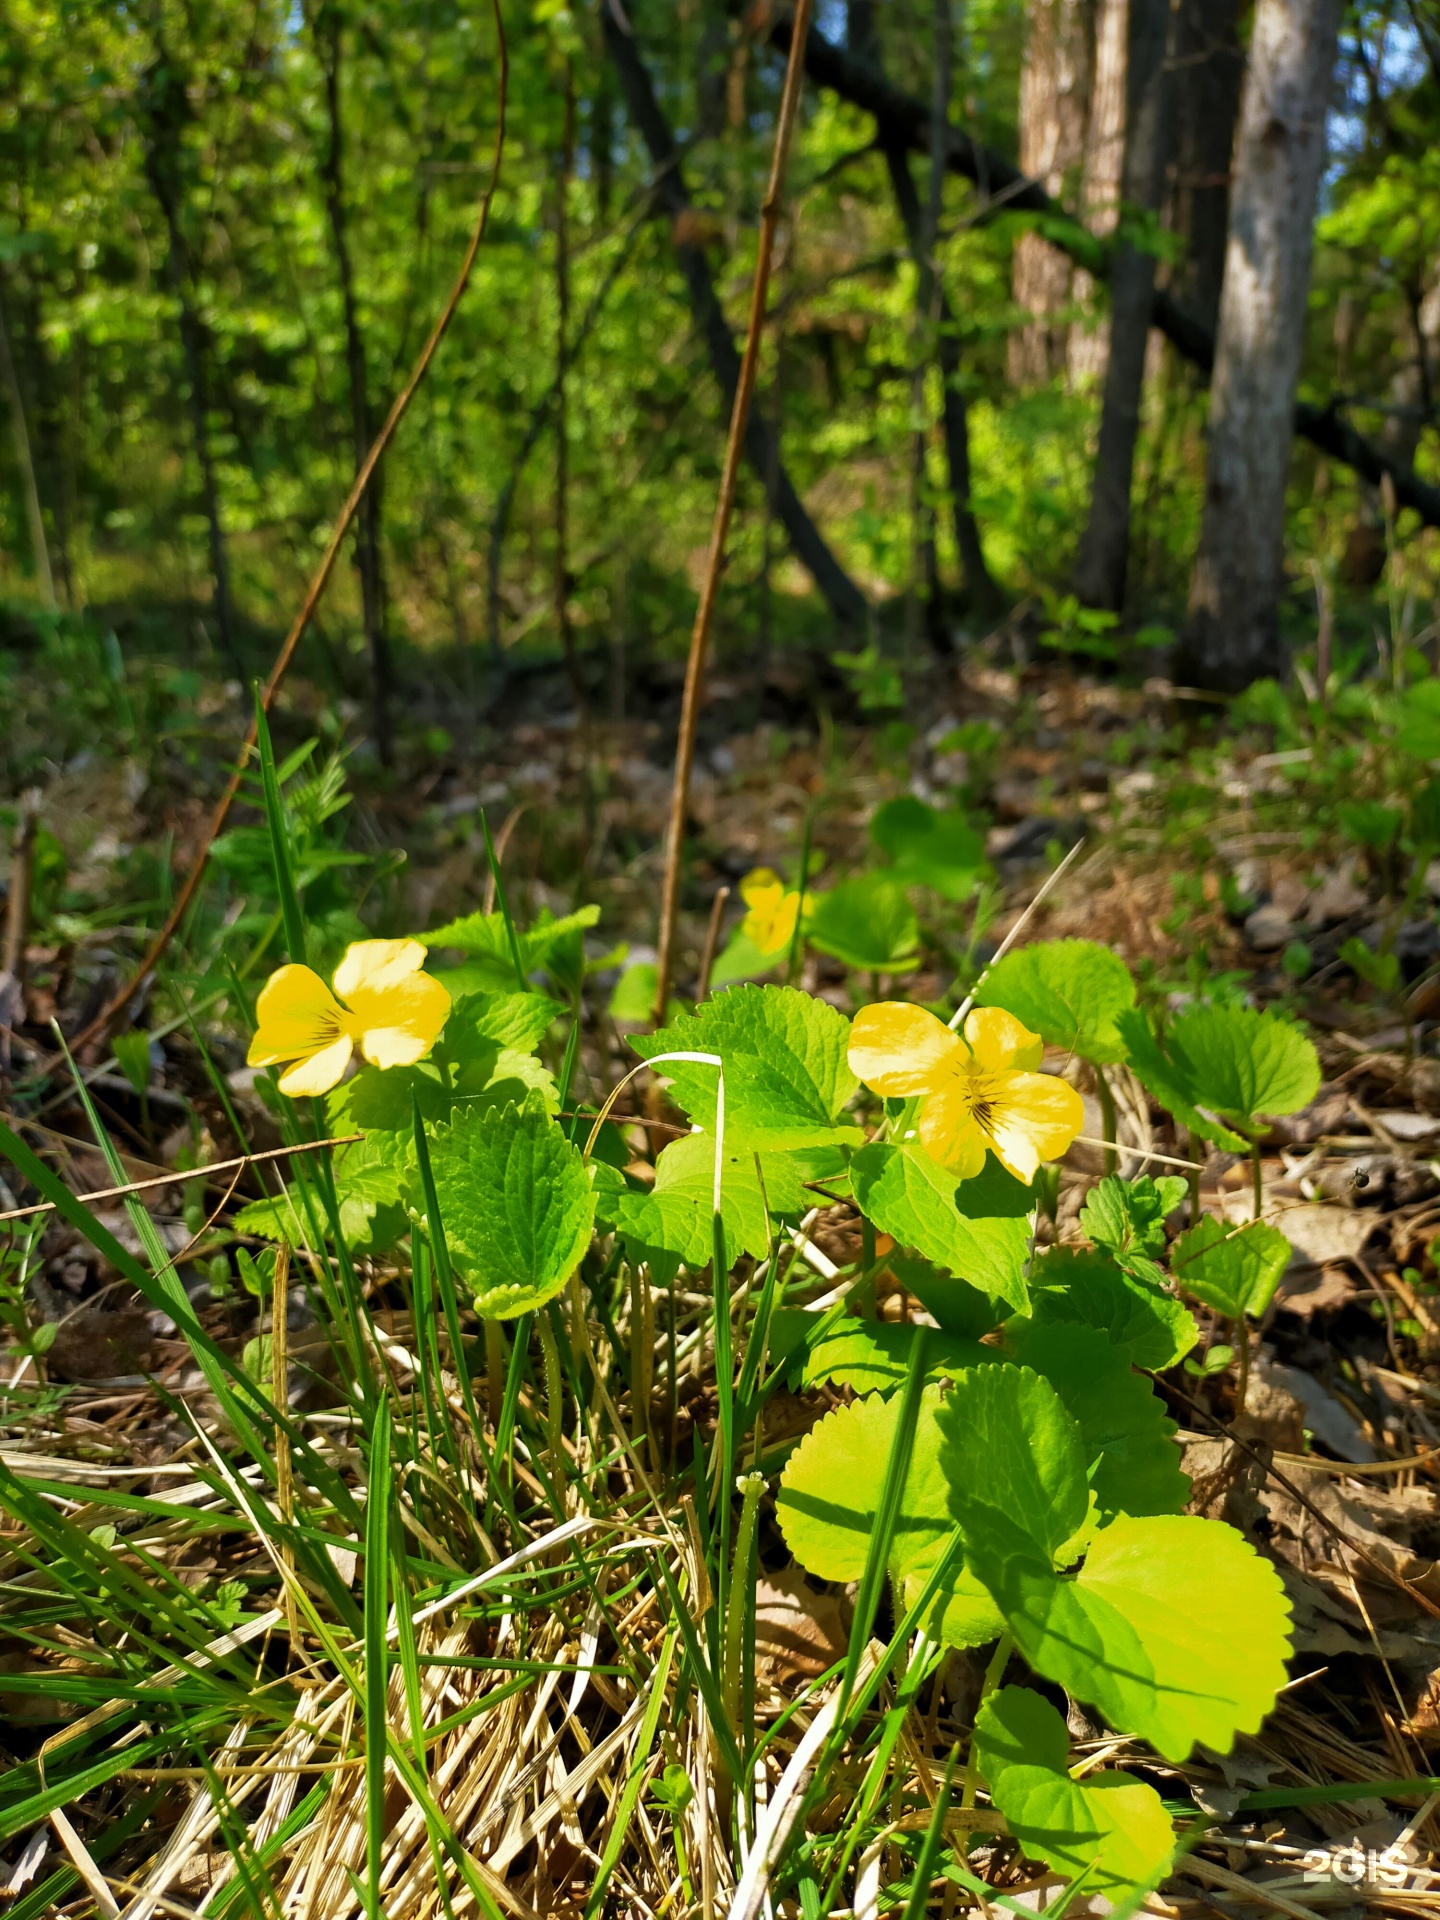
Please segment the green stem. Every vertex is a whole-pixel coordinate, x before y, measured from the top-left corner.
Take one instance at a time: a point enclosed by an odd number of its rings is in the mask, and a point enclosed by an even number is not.
[[[1263,1217],[1263,1174],[1260,1147],[1258,1141],[1252,1141],[1251,1146],[1252,1176],[1252,1186],[1254,1206],[1254,1218],[1258,1223]]]
[[[564,1399],[564,1391],[560,1357],[548,1308],[543,1308],[535,1315],[541,1345],[546,1385],[545,1426],[552,1473],[557,1483],[563,1487],[565,1477],[562,1446]]]
[[[1007,1630],[1000,1638],[986,1670],[976,1710],[978,1716],[979,1709],[1000,1684],[1014,1646],[1013,1635]],[[979,1756],[972,1723],[972,1730],[966,1767],[962,1797],[962,1809],[974,1808],[979,1781]]]
[[[505,1335],[501,1324],[497,1319],[487,1318],[483,1321],[487,1380],[487,1406],[492,1429],[498,1429],[503,1401],[507,1363]]]
[[[1250,1338],[1248,1325],[1243,1312],[1233,1324],[1232,1338],[1235,1345],[1237,1360],[1236,1419],[1244,1414],[1246,1407],[1250,1366]]]
[[[1115,1175],[1118,1167],[1118,1155],[1116,1149],[1118,1139],[1116,1110],[1113,1095],[1101,1065],[1092,1063],[1096,1084],[1096,1090],[1102,1116],[1102,1135],[1106,1143],[1104,1158],[1104,1171],[1106,1175]]]
[[[732,1731],[736,1730],[741,1690],[740,1672],[746,1593],[750,1583],[759,1502],[766,1484],[763,1474],[752,1472],[741,1479],[742,1507],[737,1529],[724,1615],[722,1700]]]

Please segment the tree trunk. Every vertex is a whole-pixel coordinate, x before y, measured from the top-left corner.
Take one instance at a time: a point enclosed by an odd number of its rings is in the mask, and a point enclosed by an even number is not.
[[[1123,606],[1130,527],[1130,497],[1156,267],[1155,255],[1139,247],[1122,231],[1112,256],[1110,333],[1101,419],[1089,515],[1077,558],[1074,584],[1077,595],[1085,604],[1118,612]],[[1122,196],[1129,209],[1157,213],[1163,196],[1171,120],[1166,56],[1171,16],[1170,0],[1129,0],[1126,60],[1126,128]]]
[[[1170,290],[1212,332],[1217,326],[1226,251],[1230,170],[1245,64],[1238,36],[1239,0],[1180,0],[1175,20],[1174,95],[1174,176],[1167,224],[1186,241],[1184,257],[1169,277]]]
[[[342,297],[353,453],[357,474],[364,462],[372,440],[365,347],[355,292],[344,181],[344,131],[341,82],[342,44],[340,11],[326,0],[312,18],[312,36],[324,83],[329,134],[321,171],[328,223]],[[377,466],[361,499],[356,518],[355,560],[361,588],[362,618],[371,675],[372,725],[377,753],[382,765],[390,766],[393,756],[392,713],[393,667],[387,631],[381,543],[383,509],[382,468]]]
[[[145,172],[164,219],[167,233],[166,276],[177,307],[195,452],[201,475],[203,507],[207,525],[214,608],[221,651],[235,676],[244,682],[244,669],[236,639],[227,548],[221,515],[219,486],[209,432],[210,405],[207,374],[207,331],[191,297],[188,255],[181,218],[183,194],[180,167],[181,129],[190,112],[183,77],[162,44],[144,78],[142,125]]]
[[[556,241],[555,278],[557,313],[555,392],[555,429],[556,433],[554,597],[556,624],[577,713],[583,725],[587,719],[587,703],[578,660],[569,605],[572,583],[569,560],[569,424],[568,391],[570,308],[569,192],[574,160],[575,126],[575,99],[573,65],[567,56],[565,64],[563,123],[556,196]]]
[[[37,587],[46,610],[55,611],[57,604],[43,514],[23,396],[14,361],[3,305],[0,302],[0,379],[5,386],[12,424],[12,442],[25,503]]]
[[[1258,0],[1235,158],[1226,264],[1211,398],[1205,501],[1179,673],[1194,684],[1225,691],[1237,690],[1280,666],[1279,600],[1282,587],[1285,493],[1308,296],[1317,190],[1325,152],[1326,118],[1343,0]]]
[[[1042,180],[1049,195],[1061,197],[1084,158],[1093,58],[1091,27],[1094,0],[1039,0],[1032,10],[1021,75],[1019,108],[1020,168],[1023,174]],[[1051,318],[1070,302],[1073,269],[1070,260],[1038,232],[1021,233],[1013,255],[1012,287],[1015,304],[1034,317],[1009,337],[1009,376],[1016,385],[1043,383],[1064,365],[1064,328]]]
[[[849,627],[865,628],[870,610],[864,594],[839,563],[808,514],[771,442],[772,430],[760,411],[751,409],[744,448],[753,471],[772,492],[773,510],[784,526],[794,551],[839,620]],[[626,95],[630,115],[645,142],[655,170],[655,197],[673,220],[693,209],[673,134],[662,111],[632,30],[618,22],[615,9],[607,5],[601,11],[607,45]],[[697,329],[706,343],[711,366],[728,406],[732,404],[739,377],[740,359],[731,330],[716,293],[703,247],[676,237],[675,248]]]
[[[1128,50],[1131,8],[1128,0],[1098,0],[1095,22],[1094,78],[1087,123],[1080,214],[1091,233],[1108,240],[1118,225],[1126,140]],[[1067,366],[1072,383],[1104,379],[1109,349],[1110,314],[1097,307],[1095,279],[1083,269],[1075,274],[1071,299],[1077,307],[1097,308],[1086,318],[1073,323],[1068,333]]]

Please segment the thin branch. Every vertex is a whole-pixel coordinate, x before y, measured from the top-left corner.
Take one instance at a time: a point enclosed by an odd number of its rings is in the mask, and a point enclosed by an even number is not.
[[[770,178],[762,208],[749,318],[732,413],[706,571],[693,628],[682,705],[670,815],[658,948],[655,1014],[656,1024],[663,1024],[673,966],[680,883],[695,738],[709,639],[724,561],[748,419],[756,381],[787,155],[800,103],[811,0],[799,0],[776,130]]]
[[[83,1204],[120,1197],[183,1183],[188,1181],[271,1161],[291,1155],[351,1144],[365,1137],[361,1134],[355,1134],[302,1142],[253,1153],[120,1186],[79,1194],[74,1197]],[[29,1218],[55,1211],[55,1203],[32,1204],[0,1213],[0,1222]]]
[[[509,66],[500,0],[491,0],[498,41],[498,88],[497,123],[490,176],[460,269],[442,312],[356,476],[298,614],[278,654],[261,694],[261,707],[268,712],[329,581],[342,546],[373,475],[430,366],[466,291],[499,185],[505,137]],[[72,1041],[75,1053],[108,1033],[167,950],[189,910],[207,865],[211,849],[222,829],[237,794],[257,736],[253,719],[192,866],[160,931],[129,982]]]

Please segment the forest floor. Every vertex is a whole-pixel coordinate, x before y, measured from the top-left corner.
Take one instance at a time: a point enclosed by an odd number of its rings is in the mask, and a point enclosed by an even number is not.
[[[1312,1105],[1274,1125],[1263,1146],[1265,1209],[1295,1253],[1256,1337],[1246,1410],[1236,1418],[1234,1372],[1176,1368],[1160,1381],[1194,1484],[1192,1511],[1229,1519],[1277,1563],[1295,1610],[1293,1682],[1260,1734],[1178,1769],[1147,1763],[1169,1799],[1211,1816],[1208,1829],[1151,1906],[1157,1911],[1440,1910],[1421,1875],[1399,1890],[1380,1856],[1399,1838],[1440,1851],[1440,1795],[1428,1792],[1440,1727],[1440,952],[1432,891],[1440,875],[1342,826],[1346,796],[1391,800],[1363,714],[1330,732],[1293,716],[1203,709],[1157,679],[1141,686],[985,656],[917,674],[901,710],[867,718],[826,672],[771,674],[757,719],[752,682],[717,671],[703,717],[682,925],[682,987],[695,976],[717,890],[762,865],[793,874],[808,819],[819,874],[863,867],[874,807],[904,792],[981,817],[992,878],[971,901],[922,910],[922,961],[905,990],[932,1001],[985,964],[1067,848],[1079,855],[1025,926],[1024,938],[1082,935],[1123,955],[1148,999],[1242,993],[1307,1021],[1326,1076]],[[526,682],[476,735],[428,697],[402,741],[398,775],[355,762],[349,844],[367,852],[393,929],[426,927],[486,903],[489,876],[479,810],[495,827],[517,921],[596,902],[577,1088],[597,1102],[631,1066],[624,971],[652,958],[676,686],[660,675],[622,717],[578,716],[560,679]],[[150,1530],[133,1546],[191,1587],[239,1577],[250,1611],[237,1633],[278,1637],[284,1602],[255,1541],[170,1528],[162,1502],[209,1503],[215,1486],[177,1409],[198,1387],[183,1343],[76,1231],[48,1228],[28,1310],[58,1329],[42,1357],[1,1359],[0,1464],[40,1500],[0,1537],[13,1622],[0,1633],[5,1674],[32,1666],[39,1629],[23,1613],[48,1510],[85,1532],[113,1527],[117,1486]],[[207,776],[118,741],[45,768],[44,822],[69,862],[64,897],[31,936],[25,1014],[7,1070],[17,1078],[51,1045],[48,1021],[78,1029],[140,948],[122,914],[133,847],[170,843],[178,866],[203,820]],[[608,1830],[638,1738],[635,1715],[609,1681],[571,1689],[563,1766],[548,1758],[550,1678],[582,1646],[622,1664],[644,1603],[620,1622],[557,1610],[528,1646],[535,1670],[466,1761],[493,1795],[531,1763],[550,1796],[488,1856],[501,1908],[517,1914],[584,1908]],[[68,1831],[45,1813],[4,1842],[16,1911],[223,1912],[235,1860],[203,1769],[146,1772],[144,1759],[70,1799]],[[191,1030],[156,1031],[139,1092],[118,1060],[99,1062],[90,1088],[131,1180],[279,1142],[273,1119],[252,1094],[236,1027],[202,1019],[205,1045],[251,1138],[242,1140]],[[792,1568],[767,1501],[760,1508],[755,1713],[773,1723],[844,1650],[848,1597]],[[62,1078],[5,1105],[76,1192],[112,1185],[75,1094]],[[255,1301],[232,1287],[200,1288],[193,1222],[167,1188],[145,1204],[167,1250],[188,1253],[205,1326],[236,1354],[256,1335]],[[309,1726],[268,1749],[267,1841],[280,1834],[344,1698],[317,1680]],[[924,1699],[913,1759],[923,1776],[963,1731],[979,1677],[974,1657],[956,1652]],[[8,1759],[27,1768],[59,1739],[55,1693],[3,1691]],[[1140,1082],[1122,1070],[1117,1084],[1122,1174],[1185,1144],[1158,1129]],[[1073,1148],[1041,1237],[1077,1240],[1079,1207],[1104,1166],[1099,1148]],[[1199,1181],[1205,1211],[1240,1220],[1253,1210],[1250,1163],[1211,1151]],[[605,1541],[622,1592],[642,1545],[688,1523],[679,1500],[665,1514],[629,1507],[635,1537]],[[780,1396],[766,1424],[769,1443],[798,1436],[849,1390],[821,1387]],[[626,1136],[634,1167],[651,1158],[678,1119],[655,1085]],[[383,1260],[364,1269],[385,1353],[410,1333]],[[357,1776],[311,1849],[345,1858],[366,1817]],[[671,1417],[670,1448],[715,1420],[714,1377],[693,1379]],[[854,1214],[837,1206],[813,1220],[810,1239],[834,1263],[855,1257]],[[281,712],[284,748],[332,704],[320,688],[293,682]],[[1001,1855],[989,1883],[1032,1909],[1047,1899],[1042,1878]],[[800,983],[849,1010],[852,983],[839,963],[812,956]],[[241,703],[209,686],[187,696],[215,733],[240,732]],[[623,1364],[603,1412],[628,1447],[650,1424],[623,1392]],[[305,1407],[343,1464],[347,1430],[322,1382]],[[44,1660],[85,1676],[94,1651],[72,1621]],[[1306,1854],[1361,1861],[1320,1890],[1303,1879]],[[697,1861],[701,1905],[726,1897],[725,1866]],[[101,1201],[97,1214],[134,1252],[141,1244],[125,1211]],[[1113,1745],[1075,1709],[1071,1732],[1096,1755]],[[623,1361],[630,1332],[623,1322],[590,1330]],[[616,1884],[646,1913],[628,1850]],[[880,1317],[907,1313],[903,1291],[880,1289]],[[77,1685],[73,1700],[104,1712],[105,1687]],[[1090,1137],[1103,1131],[1093,1089],[1082,1082]],[[283,1748],[298,1771],[282,1794],[274,1771]]]

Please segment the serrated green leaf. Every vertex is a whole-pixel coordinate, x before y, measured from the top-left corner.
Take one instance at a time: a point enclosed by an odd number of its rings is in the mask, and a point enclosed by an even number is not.
[[[1035,1258],[1030,1272],[1031,1316],[1036,1325],[1079,1324],[1097,1328],[1135,1365],[1157,1373],[1179,1362],[1197,1344],[1199,1333],[1193,1315],[1165,1289],[1122,1272],[1109,1253],[1054,1246]]]
[[[797,1357],[799,1384],[808,1387],[827,1381],[864,1394],[895,1391],[905,1382],[915,1330],[910,1324],[869,1321],[849,1314],[814,1336],[822,1316],[796,1309],[779,1308],[771,1315],[770,1350],[776,1361],[792,1351]],[[926,1374],[930,1380],[952,1379],[964,1368],[1004,1359],[997,1349],[983,1347],[976,1341],[932,1330],[927,1339]]]
[[[716,958],[711,971],[710,982],[712,989],[727,987],[737,982],[757,980],[787,965],[789,958],[789,943],[774,951],[764,952],[740,925]]]
[[[1292,1249],[1285,1236],[1263,1220],[1231,1228],[1207,1216],[1176,1241],[1171,1264],[1179,1285],[1194,1296],[1232,1319],[1244,1314],[1257,1318],[1263,1314],[1290,1260]]]
[[[1165,1217],[1184,1200],[1188,1188],[1184,1179],[1167,1175],[1158,1180],[1145,1176],[1127,1182],[1108,1175],[1089,1194],[1079,1216],[1079,1225],[1096,1246],[1109,1250],[1122,1270],[1157,1283],[1164,1279],[1160,1262],[1166,1250]]]
[[[713,1255],[714,1140],[709,1133],[695,1132],[669,1144],[657,1158],[655,1185],[647,1192],[632,1191],[621,1182],[596,1180],[599,1217],[622,1232],[633,1259],[646,1261],[663,1285],[682,1264],[696,1271],[711,1264]],[[758,1175],[753,1150],[726,1151],[722,1171],[722,1213],[727,1258],[732,1264],[744,1252],[762,1258],[769,1246],[766,1205],[775,1218],[797,1220],[814,1201],[803,1184],[800,1157],[786,1153],[762,1152]]]
[[[1088,1462],[1079,1426],[1049,1382],[1028,1368],[987,1366],[964,1373],[949,1391],[937,1417],[941,1438],[939,1461],[947,1483],[949,1510],[963,1530],[969,1559],[972,1540],[981,1547],[985,1564],[977,1556],[974,1571],[990,1586],[987,1566],[1018,1554],[1050,1569],[1057,1554],[1080,1533],[1089,1513]]]
[[[902,1247],[913,1248],[930,1261],[1019,1311],[1029,1305],[1024,1273],[1030,1230],[1026,1216],[971,1218],[959,1210],[955,1176],[918,1147],[872,1142],[852,1156],[851,1173],[855,1198],[863,1213]]]
[[[1232,1151],[1244,1150],[1244,1142],[1218,1138],[1228,1130],[1192,1110],[1202,1108],[1251,1133],[1261,1116],[1288,1114],[1307,1106],[1320,1085],[1320,1065],[1314,1046],[1298,1028],[1278,1015],[1232,1004],[1192,1006],[1172,1020],[1161,1046],[1137,1012],[1122,1017],[1119,1024],[1131,1051],[1131,1064],[1150,1090],[1191,1127]]]
[[[1072,1325],[1031,1326],[1015,1344],[1016,1360],[1050,1381],[1079,1427],[1099,1517],[1104,1521],[1121,1512],[1135,1515],[1180,1513],[1189,1499],[1190,1481],[1181,1469],[1175,1425],[1147,1378],[1133,1371],[1125,1355],[1094,1328]]]
[[[561,1290],[589,1247],[596,1199],[579,1151],[550,1117],[540,1096],[532,1094],[523,1107],[509,1105],[476,1114],[462,1113],[430,1136],[430,1159],[451,1262],[470,1285],[478,1310],[487,1317],[505,1318],[539,1307]],[[412,1213],[424,1220],[424,1202],[417,1177],[408,1174],[404,1194]]]
[[[1068,1773],[1069,1741],[1065,1721],[1052,1704],[1032,1690],[1008,1685],[989,1697],[976,1716],[975,1738],[980,1767],[994,1802],[1025,1853],[1073,1879],[1084,1875],[1087,1889],[1111,1899],[1155,1885],[1169,1866],[1174,1844],[1173,1824],[1155,1790],[1122,1770],[1088,1775],[1077,1781]]]
[[[1067,1579],[1048,1569],[1014,1560],[1002,1568],[976,1552],[974,1568],[1003,1611],[1023,1654],[1035,1670],[1097,1709],[1110,1726],[1146,1740],[1174,1764],[1184,1761],[1197,1743],[1228,1753],[1238,1732],[1256,1733],[1287,1678],[1290,1604],[1276,1570],[1232,1526],[1192,1516],[1119,1517],[1095,1536],[1079,1574]]]
[[[458,918],[430,932],[415,936],[428,948],[450,948],[482,958],[503,957],[509,961],[509,948],[503,913],[476,913]],[[574,932],[587,930],[599,922],[599,906],[589,905],[561,918],[543,921],[520,935],[523,956],[528,965],[540,965],[552,947]],[[513,963],[509,975],[513,981]]]
[[[1025,1367],[975,1369],[956,1382],[938,1416],[951,1511],[961,1528],[966,1564],[993,1597],[1031,1668],[1094,1707],[1117,1732],[1138,1735],[1178,1764],[1197,1742],[1228,1752],[1237,1731],[1256,1732],[1285,1678],[1289,1605],[1277,1572],[1230,1526],[1185,1515],[1119,1516],[1094,1535],[1082,1534],[1086,1503],[1085,1444],[1081,1428],[1049,1381]],[[1063,1572],[1063,1561],[1089,1543],[1079,1573]]]
[[[717,1054],[725,1063],[725,1143],[738,1149],[804,1147],[862,1138],[860,1128],[840,1123],[840,1114],[859,1086],[847,1062],[849,1022],[829,1005],[797,990],[774,986],[740,986],[707,1000],[695,1015],[679,1018],[653,1034],[633,1037],[631,1044],[645,1060],[670,1051]],[[714,1134],[719,1070],[707,1065],[666,1061],[659,1069],[671,1081],[674,1098],[696,1124]]]
[[[1045,1041],[1103,1065],[1125,1059],[1127,1050],[1116,1020],[1135,1005],[1136,989],[1128,968],[1114,952],[1093,942],[1074,939],[1042,942],[1016,950],[992,965],[975,991],[977,1004],[1004,1008]]]
[[[497,1048],[532,1055],[549,1028],[565,1010],[560,1003],[541,993],[498,992],[468,994],[454,1005],[435,1055],[458,1067],[479,1059],[493,1058]]]
[[[919,963],[919,926],[904,886],[883,874],[866,874],[841,883],[827,893],[814,896],[805,935],[810,944],[853,968],[869,972],[892,973],[913,970]]]

